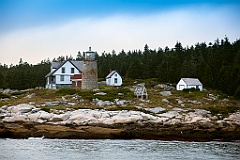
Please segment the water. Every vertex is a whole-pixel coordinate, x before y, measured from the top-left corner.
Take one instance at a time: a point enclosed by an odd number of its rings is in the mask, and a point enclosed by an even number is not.
[[[72,160],[76,159],[81,160],[129,160],[153,160],[157,159],[162,160],[182,159],[197,160],[203,159],[228,160],[235,160],[240,159],[240,143],[220,142],[190,142],[170,141],[148,140],[82,140],[60,139],[0,139],[0,160]]]

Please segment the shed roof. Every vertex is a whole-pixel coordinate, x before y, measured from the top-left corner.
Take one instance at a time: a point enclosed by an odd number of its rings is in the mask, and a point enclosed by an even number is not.
[[[74,79],[82,79],[82,74],[74,74],[71,79],[71,80]]]
[[[194,78],[180,78],[188,85],[202,85],[202,83],[198,80],[200,79]]]

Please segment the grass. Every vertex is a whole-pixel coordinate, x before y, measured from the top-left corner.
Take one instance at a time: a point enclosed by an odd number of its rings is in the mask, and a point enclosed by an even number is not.
[[[28,92],[26,91],[19,91],[11,93],[12,96],[18,96],[23,95]]]
[[[58,94],[62,96],[69,95],[73,95],[75,94],[80,96],[84,99],[91,100],[96,98],[105,101],[112,101],[115,99],[129,99],[133,98],[133,94],[132,93],[129,89],[121,87],[118,88],[114,87],[105,86],[101,86],[100,90],[96,91],[88,90],[74,89],[68,88],[60,89],[56,91],[56,94]],[[98,92],[103,92],[107,94],[105,95],[96,95],[94,94]],[[121,93],[123,94],[123,96],[118,94]]]
[[[240,109],[239,106],[210,106],[208,109],[211,113],[213,116],[217,116],[217,117],[222,119],[228,117],[230,113],[233,113]]]
[[[65,106],[62,102],[57,106],[46,106],[40,107],[46,111],[50,111],[50,109],[63,110],[69,108],[73,110],[78,109],[86,108],[95,109],[100,108],[92,103],[92,99],[99,99],[105,101],[109,101],[113,102],[115,98],[116,99],[122,99],[129,100],[134,103],[129,104],[126,106],[120,106],[114,105],[105,107],[105,109],[110,110],[139,110],[145,112],[147,112],[143,109],[138,109],[134,107],[139,105],[143,107],[150,108],[159,106],[168,109],[169,104],[174,107],[182,108],[201,109],[205,109],[211,111],[212,115],[227,117],[231,113],[235,112],[240,109],[240,102],[218,91],[211,90],[199,91],[171,91],[172,95],[170,96],[161,96],[159,92],[164,91],[159,88],[153,88],[153,85],[158,84],[156,80],[157,79],[140,80],[124,79],[124,86],[120,87],[100,86],[98,91],[92,91],[78,89],[64,88],[55,90],[43,89],[34,89],[23,92],[17,92],[10,94],[6,94],[0,93],[0,98],[11,98],[11,96],[17,96],[17,99],[13,99],[13,98],[8,101],[0,101],[0,106],[7,105],[14,105],[22,103],[26,103],[35,102],[36,105],[40,105],[50,101],[57,101],[63,97],[65,97],[68,102],[76,103],[76,106]],[[133,92],[129,88],[138,83],[145,83],[149,97],[150,102],[145,102],[138,98],[135,98]],[[212,94],[218,97],[216,100],[209,100],[208,94]],[[201,105],[195,104],[188,102],[188,100],[195,100],[202,103]],[[176,99],[180,99],[186,106],[181,106]],[[93,95],[98,92],[103,92],[107,95]],[[32,98],[26,98],[26,96],[33,93]],[[170,103],[163,102],[162,103],[162,99],[167,99]],[[73,99],[74,96],[78,96],[78,99]],[[83,103],[78,101],[84,99]],[[227,98],[227,102],[223,100]],[[120,92],[123,95],[119,95]],[[137,81],[137,83],[133,82]]]
[[[61,96],[68,95],[72,95],[78,93],[78,90],[77,89],[67,88],[60,88],[62,89],[58,89],[56,92],[56,94],[63,95]]]

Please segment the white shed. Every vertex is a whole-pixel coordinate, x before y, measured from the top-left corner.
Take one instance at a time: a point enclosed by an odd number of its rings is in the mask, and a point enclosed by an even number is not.
[[[116,70],[115,70],[110,73],[109,74],[106,78],[106,85],[109,86],[121,86],[122,84],[122,78]]]
[[[197,88],[201,91],[203,90],[203,86],[201,82],[200,83],[199,79],[195,78],[181,78],[177,85],[176,86],[176,90],[190,89],[193,88],[197,89]]]

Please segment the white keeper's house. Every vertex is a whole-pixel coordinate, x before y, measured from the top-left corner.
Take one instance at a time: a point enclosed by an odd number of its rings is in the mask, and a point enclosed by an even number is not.
[[[52,62],[50,68],[50,72],[45,76],[46,78],[46,88],[50,89],[65,88],[70,88],[72,87],[72,83],[71,79],[74,74],[81,74],[82,72],[82,67],[83,63],[82,61],[78,61],[66,60],[67,61],[59,62]]]
[[[176,90],[190,89],[192,88],[199,89],[201,92],[203,89],[203,84],[198,80],[200,79],[194,78],[181,78],[179,82],[178,82],[176,86]]]
[[[111,72],[107,75],[106,80],[106,85],[109,86],[121,86],[122,84],[122,78],[119,73],[115,70]]]

